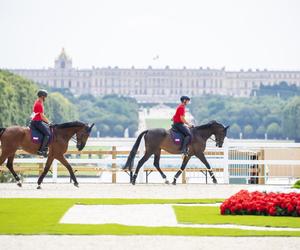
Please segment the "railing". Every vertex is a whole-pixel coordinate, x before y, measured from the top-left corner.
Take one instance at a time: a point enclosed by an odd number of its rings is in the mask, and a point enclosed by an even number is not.
[[[247,145],[239,143],[226,143],[223,148],[208,147],[205,153],[206,157],[216,175],[219,182],[226,183],[262,184],[275,183],[292,183],[295,179],[300,178],[300,148],[299,144],[284,143],[284,144],[271,143],[270,145],[255,143],[248,143]],[[70,150],[66,154],[74,157],[68,157],[68,161],[79,176],[87,176],[94,175],[94,180],[115,183],[129,181],[129,173],[126,173],[121,169],[124,164],[129,153],[129,150],[117,150],[117,146],[113,146],[110,150],[88,150],[82,151]],[[197,158],[193,157],[182,175],[181,183],[210,182],[210,178],[208,178],[206,168]],[[42,173],[46,159],[30,156],[30,158],[16,158],[14,162],[16,172],[21,172],[30,176],[35,176]],[[173,176],[175,171],[178,171],[182,158],[178,155],[171,155],[162,150],[161,164],[160,165],[170,179]],[[154,159],[150,159],[141,170],[139,181],[144,182],[160,181],[160,177],[152,164]],[[52,181],[57,183],[58,179],[66,170],[56,159],[51,166],[52,176]],[[291,159],[289,153],[285,153],[285,157],[278,157],[281,159],[276,159],[276,152],[284,153],[287,149],[296,150]],[[139,151],[135,160],[135,167],[143,152]],[[17,155],[28,155],[23,151],[17,151]],[[88,155],[88,158],[75,158],[82,155]],[[273,150],[275,153],[274,159],[270,159]],[[1,171],[8,171],[2,165]],[[106,174],[105,180],[101,177]],[[108,179],[107,174],[111,176]]]

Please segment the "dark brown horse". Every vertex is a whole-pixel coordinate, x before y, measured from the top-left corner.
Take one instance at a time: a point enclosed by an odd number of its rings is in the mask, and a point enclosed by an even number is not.
[[[166,183],[168,183],[166,176],[161,170],[159,165],[161,150],[162,149],[172,154],[180,154],[180,145],[176,145],[173,141],[170,134],[170,130],[160,129],[151,129],[143,132],[139,135],[129,155],[126,163],[123,169],[126,170],[132,170],[134,163],[134,159],[143,136],[145,141],[145,153],[138,163],[131,181],[134,186],[138,173],[143,164],[154,154],[154,166],[159,172]],[[204,154],[204,152],[206,145],[206,141],[213,135],[215,136],[216,146],[218,147],[222,147],[229,126],[225,127],[221,124],[215,121],[211,121],[210,123],[200,126],[195,127],[191,129],[192,136],[192,140],[189,146],[188,155],[184,156],[182,164],[179,171],[175,175],[172,184],[176,185],[176,180],[184,170],[187,164],[190,159],[194,155],[202,161],[206,167],[214,183],[218,183],[211,168]]]
[[[49,146],[49,153],[44,170],[38,180],[38,188],[41,188],[41,183],[48,172],[54,159],[59,161],[67,168],[74,183],[74,185],[78,187],[78,183],[71,166],[66,159],[64,155],[68,148],[68,143],[73,136],[75,136],[77,149],[80,151],[84,148],[94,123],[90,126],[81,122],[76,121],[74,122],[65,123],[53,126],[53,140]],[[7,167],[17,181],[18,186],[22,186],[20,179],[13,168],[13,161],[17,150],[22,149],[31,154],[36,154],[40,146],[40,145],[32,142],[29,127],[13,126],[6,128],[0,128],[0,138],[2,149],[0,160],[0,167],[7,158]]]

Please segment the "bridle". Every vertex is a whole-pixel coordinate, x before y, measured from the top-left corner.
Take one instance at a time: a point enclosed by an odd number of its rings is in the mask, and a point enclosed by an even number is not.
[[[75,133],[71,138],[71,139],[77,146],[78,140],[76,135],[76,131]],[[88,131],[87,129],[88,136],[89,138],[91,131]],[[82,134],[79,139],[80,139],[80,141],[83,136]]]
[[[207,138],[211,140],[213,140],[211,141],[218,142],[216,140],[211,137]]]

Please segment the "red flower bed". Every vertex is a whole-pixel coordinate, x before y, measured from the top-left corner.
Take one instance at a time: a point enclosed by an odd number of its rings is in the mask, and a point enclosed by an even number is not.
[[[233,215],[259,215],[282,216],[300,216],[300,193],[294,193],[296,192],[288,193],[277,193],[269,192],[271,193],[259,192],[251,192],[244,190],[240,191],[223,202],[220,207],[220,211],[222,215],[232,214]]]

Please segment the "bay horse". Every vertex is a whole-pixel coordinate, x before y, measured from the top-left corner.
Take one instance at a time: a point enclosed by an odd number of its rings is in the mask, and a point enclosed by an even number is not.
[[[166,176],[160,168],[159,162],[162,149],[172,154],[180,154],[180,145],[175,144],[172,138],[170,130],[162,129],[152,129],[143,131],[138,137],[128,157],[123,170],[127,170],[132,171],[135,157],[143,136],[145,141],[145,154],[139,161],[134,174],[131,180],[131,184],[135,185],[136,179],[139,171],[143,164],[154,154],[154,162],[153,164],[167,184],[169,183]],[[180,175],[185,169],[190,159],[194,155],[202,161],[206,167],[214,183],[216,184],[217,180],[204,154],[204,151],[206,147],[206,142],[213,134],[215,137],[216,147],[222,147],[229,126],[224,127],[223,125],[215,121],[212,121],[207,124],[191,128],[192,138],[188,151],[188,155],[184,155],[180,170],[175,175],[172,184],[176,186],[176,181]]]
[[[77,121],[65,123],[52,126],[53,130],[53,136],[52,141],[49,145],[49,152],[44,169],[38,180],[38,189],[40,189],[42,181],[48,172],[54,159],[56,159],[62,163],[68,170],[75,186],[79,187],[78,183],[72,168],[64,156],[64,155],[68,148],[68,144],[71,138],[75,137],[77,149],[80,151],[84,148],[91,131],[94,124],[90,125]],[[13,126],[6,128],[0,128],[0,138],[2,149],[0,157],[0,166],[7,160],[6,166],[17,181],[17,185],[21,187],[22,185],[19,177],[14,170],[13,165],[15,154],[18,149],[22,149],[31,154],[37,154],[40,144],[33,143],[31,139],[30,127]]]

